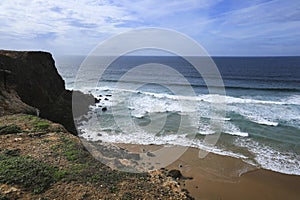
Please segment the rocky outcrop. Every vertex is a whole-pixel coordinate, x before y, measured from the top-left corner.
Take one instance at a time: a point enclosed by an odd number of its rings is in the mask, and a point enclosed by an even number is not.
[[[72,92],[65,89],[65,85],[64,81],[56,69],[54,60],[51,54],[46,52],[32,52],[26,51],[22,52],[18,51],[10,51],[0,50],[0,70],[5,71],[10,73],[0,77],[2,84],[2,91],[13,89],[23,102],[31,107],[37,108],[41,117],[46,118],[52,121],[60,123],[69,131],[74,134],[77,133],[74,125],[72,111]],[[91,96],[85,95],[79,92],[75,93],[81,97],[84,103],[83,109],[81,109],[82,113],[87,112],[88,106],[94,103],[94,98]],[[9,86],[9,89],[5,88]]]
[[[4,116],[4,115],[21,113],[30,114],[36,114],[36,109],[26,104],[22,101],[18,95],[15,90],[1,86],[0,87],[0,116]]]

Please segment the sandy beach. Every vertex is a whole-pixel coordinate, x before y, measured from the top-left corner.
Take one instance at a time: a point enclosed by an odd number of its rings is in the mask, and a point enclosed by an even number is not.
[[[226,200],[239,199],[270,199],[274,200],[278,199],[298,199],[300,194],[299,188],[300,182],[300,176],[282,174],[268,170],[256,168],[242,161],[241,159],[209,153],[205,158],[201,159],[198,158],[199,149],[194,148],[188,148],[182,156],[176,161],[165,168],[170,169],[179,169],[184,177],[192,177],[193,179],[180,180],[182,187],[188,190],[195,199],[207,199],[211,200],[218,199]],[[152,152],[160,148],[160,146],[150,145],[117,144],[117,146],[124,148],[131,152],[152,151]]]

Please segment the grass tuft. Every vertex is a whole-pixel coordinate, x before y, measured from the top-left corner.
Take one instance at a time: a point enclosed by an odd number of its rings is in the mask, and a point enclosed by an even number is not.
[[[19,133],[21,132],[21,128],[18,126],[14,124],[10,125],[8,125],[0,126],[0,135],[10,134]]]
[[[25,189],[31,191],[36,194],[44,192],[48,188],[54,183],[58,181],[66,176],[66,172],[42,162],[37,160],[35,160],[29,157],[21,156],[14,155],[12,156],[4,152],[4,153],[0,154],[0,182],[6,184],[15,184],[19,185]]]

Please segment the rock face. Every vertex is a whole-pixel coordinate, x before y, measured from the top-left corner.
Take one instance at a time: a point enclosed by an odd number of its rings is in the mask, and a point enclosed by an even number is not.
[[[63,124],[67,130],[75,134],[77,133],[74,125],[72,113],[72,91],[66,90],[64,81],[56,69],[54,60],[51,54],[46,52],[30,52],[10,51],[0,50],[0,70],[12,72],[5,77],[3,75],[0,79],[2,82],[2,91],[5,85],[14,89],[23,102],[32,107],[39,108],[40,116],[49,120]],[[87,111],[89,105],[94,104],[94,98],[83,94],[77,91],[77,95],[81,96],[86,105],[83,110]]]
[[[35,115],[36,113],[36,109],[26,104],[22,101],[18,95],[15,90],[6,88],[0,85],[0,116],[2,116],[10,114],[22,113]]]

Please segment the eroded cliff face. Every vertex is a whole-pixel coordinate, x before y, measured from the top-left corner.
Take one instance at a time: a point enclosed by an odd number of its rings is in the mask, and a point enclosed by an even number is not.
[[[37,114],[37,110],[23,102],[15,90],[10,88],[5,88],[4,86],[0,85],[0,117],[6,115],[21,113],[35,115]]]
[[[64,82],[58,73],[57,69],[55,67],[54,61],[50,53],[42,52],[26,52],[4,51],[0,51],[0,65],[2,69],[8,70],[12,72],[12,74],[8,76],[7,80],[10,85],[13,84],[16,86],[16,90],[19,95],[24,102],[28,104],[36,107],[42,110],[48,107],[47,103],[51,103],[56,101],[57,97],[65,90],[64,86]]]
[[[31,107],[37,108],[41,117],[46,118],[52,121],[60,123],[64,125],[66,129],[74,134],[77,134],[76,129],[74,125],[72,111],[72,92],[65,89],[65,85],[63,80],[56,69],[54,60],[51,54],[46,52],[16,51],[10,51],[0,50],[0,70],[10,72],[6,74],[2,73],[0,78],[1,90],[4,91],[14,90],[23,102]],[[78,95],[81,96],[83,103],[84,101],[83,112],[87,111],[89,105],[94,104],[94,97],[77,92]]]

